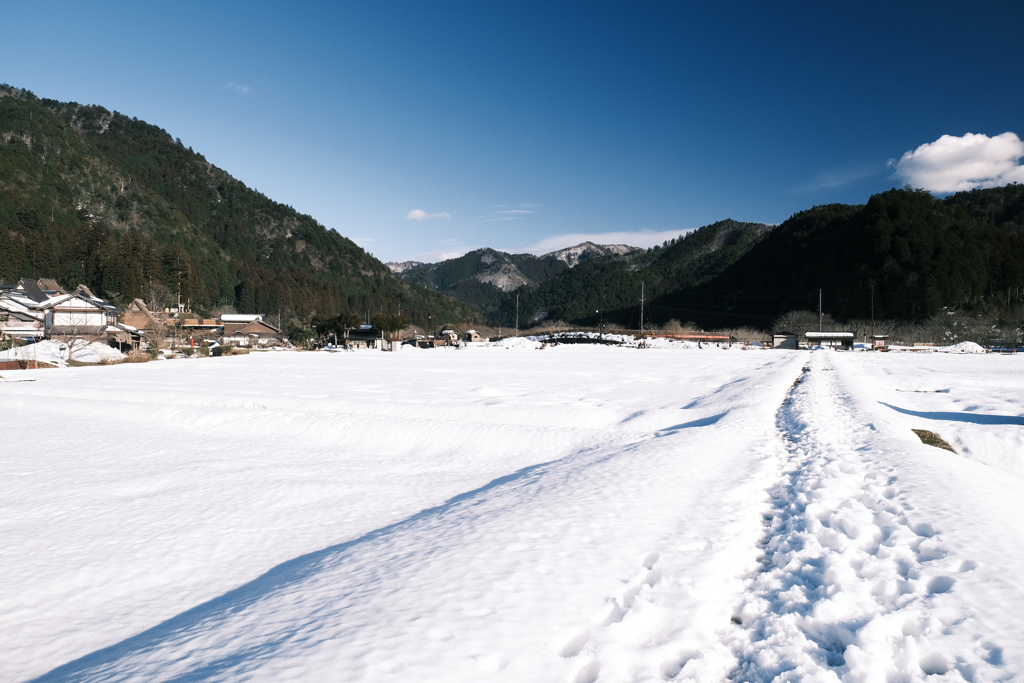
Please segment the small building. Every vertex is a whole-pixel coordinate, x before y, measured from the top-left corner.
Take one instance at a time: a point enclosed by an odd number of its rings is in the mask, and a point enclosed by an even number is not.
[[[809,331],[804,335],[807,340],[809,345],[844,350],[853,350],[854,336],[854,332],[843,331],[839,332],[834,331],[822,332]]]
[[[4,296],[0,296],[0,336],[29,340],[34,340],[42,339],[45,333],[43,313],[37,309],[38,304],[25,296],[6,291]]]
[[[794,350],[798,349],[798,335],[794,333],[783,331],[774,333],[772,337],[772,348],[777,349],[789,349]]]
[[[245,324],[233,325],[232,332],[228,332],[229,323],[225,322],[225,331],[221,339],[221,344],[244,347],[261,346],[283,342],[284,338],[280,329],[261,319],[257,319]]]
[[[157,331],[163,328],[163,324],[157,316],[149,310],[144,301],[139,298],[135,298],[131,303],[126,306],[121,318],[121,323],[132,327],[139,330]]]
[[[350,329],[345,332],[345,344],[346,348],[355,349],[372,349],[387,350],[391,345],[384,342],[389,341],[385,337],[383,331],[370,325],[360,325],[359,327]]]
[[[889,335],[873,335],[873,347],[882,349],[886,348],[889,339]]]
[[[58,295],[40,304],[39,308],[44,311],[44,322],[47,336],[77,336],[100,335],[106,332],[109,325],[116,324],[116,313],[112,316],[105,302],[83,295],[78,290],[73,294]]]
[[[265,320],[263,314],[221,314],[219,323],[223,326],[223,333],[224,337],[231,336],[238,330],[254,322]],[[199,320],[195,318],[194,322],[198,325]]]
[[[467,330],[464,335],[464,340],[467,342],[482,342],[487,340],[475,330]]]

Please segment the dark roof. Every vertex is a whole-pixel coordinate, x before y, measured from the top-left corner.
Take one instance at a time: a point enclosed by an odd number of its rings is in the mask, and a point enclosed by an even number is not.
[[[239,327],[227,333],[226,336],[230,336],[235,334],[244,333],[249,334],[253,333],[261,327],[267,328],[275,334],[280,334],[282,331],[264,320],[254,320]]]
[[[41,290],[36,282],[28,279],[22,278],[16,286],[16,289],[20,290],[30,299],[38,303],[46,301],[50,298]]]

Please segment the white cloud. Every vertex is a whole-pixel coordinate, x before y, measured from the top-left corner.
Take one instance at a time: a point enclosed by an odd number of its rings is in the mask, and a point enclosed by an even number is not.
[[[507,251],[532,253],[538,255],[568,247],[574,246],[587,241],[602,245],[619,244],[643,248],[649,248],[686,234],[693,229],[682,229],[667,231],[646,231],[594,233],[573,233],[553,236],[545,238],[534,244],[523,249],[505,250]]]
[[[226,87],[240,94],[248,94],[250,90],[249,86],[245,84],[234,82],[233,81],[225,84],[225,88]]]
[[[406,220],[416,220],[420,221],[424,220],[441,219],[450,219],[451,217],[448,212],[439,212],[430,214],[420,209],[415,209],[408,212],[406,216]]]
[[[1018,163],[1024,155],[1024,144],[1015,133],[1007,132],[991,138],[983,134],[967,134],[962,137],[944,135],[934,142],[923,144],[915,150],[906,152],[899,161],[891,160],[890,165],[895,166],[896,176],[913,186],[940,193],[949,193],[978,188],[998,187],[1013,182],[1024,182],[1024,167]]]

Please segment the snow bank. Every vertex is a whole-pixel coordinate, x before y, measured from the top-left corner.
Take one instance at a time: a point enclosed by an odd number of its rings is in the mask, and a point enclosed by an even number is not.
[[[495,342],[488,343],[489,346],[510,349],[539,349],[543,344],[534,338],[522,337],[511,337],[507,338],[503,338]]]
[[[969,341],[964,341],[951,346],[943,347],[939,350],[949,353],[984,353],[986,352],[984,348],[976,343]]]
[[[547,335],[531,336],[526,339],[540,343],[572,343],[572,339],[589,339],[607,342],[627,348],[690,349],[696,349],[700,346],[706,348],[714,346],[709,344],[699,345],[695,342],[659,337],[647,337],[639,339],[632,335],[594,333],[590,332],[570,332]]]
[[[56,365],[64,365],[68,359],[68,343],[56,340],[46,340],[7,350],[0,354],[0,360],[35,360]],[[92,342],[84,346],[78,346],[74,349],[72,361],[86,363],[99,363],[105,360],[109,361],[118,360],[124,358],[124,354],[108,345],[98,342]]]

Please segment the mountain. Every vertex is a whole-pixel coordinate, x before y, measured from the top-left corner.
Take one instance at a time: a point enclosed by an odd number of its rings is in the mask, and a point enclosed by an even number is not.
[[[824,205],[801,211],[778,226],[727,220],[703,227],[679,239],[648,250],[598,254],[569,268],[573,252],[535,257],[547,266],[546,277],[533,276],[513,255],[481,249],[456,260],[412,267],[402,275],[476,305],[495,325],[527,327],[541,322],[558,320],[583,326],[608,325],[635,329],[639,324],[641,291],[645,300],[644,317],[657,325],[673,319],[712,329],[745,325],[767,328],[782,314],[797,310],[817,310],[820,289],[824,311],[841,320],[871,317],[873,304],[875,317],[913,321],[930,318],[945,309],[998,314],[1024,302],[1024,185],[970,191],[939,199],[922,190],[897,189],[871,196],[865,205]]]
[[[604,256],[614,255],[623,256],[638,251],[638,248],[625,245],[600,245],[587,241],[578,245],[551,252],[542,257],[552,257],[558,260],[565,262],[568,267],[572,268],[582,263]]]
[[[158,127],[103,108],[38,98],[30,92],[0,85],[0,279],[10,282],[22,277],[53,277],[67,288],[85,284],[98,294],[122,303],[142,295],[146,300],[180,294],[198,310],[230,305],[244,312],[281,313],[284,319],[346,313],[403,312],[422,324],[429,314],[440,320],[476,320],[475,310],[439,293],[396,278],[386,266],[340,234],[246,186]]]
[[[816,310],[821,292],[823,310],[838,319],[869,318],[873,310],[876,318],[922,320],[952,308],[986,313],[997,307],[1019,306],[1024,292],[1024,233],[1018,228],[1024,221],[1023,187],[1018,185],[957,194],[940,201],[924,190],[896,189],[872,196],[866,204],[857,206],[836,204],[816,207],[793,215],[712,279],[693,287],[681,287],[657,297],[650,306],[656,320],[682,313],[706,326],[748,324],[766,327],[779,315],[794,310]]]
[[[487,248],[474,250],[460,257],[434,263],[420,263],[413,261],[387,263],[388,267],[399,277],[439,292],[446,293],[474,307],[490,317],[495,313],[505,294],[525,286],[538,285],[566,270],[603,257],[629,254],[640,250],[624,245],[598,245],[591,242],[584,243],[539,256],[528,254],[511,254]]]
[[[684,236],[647,250],[634,250],[624,253],[611,253],[595,258],[564,271],[538,285],[525,287],[508,294],[498,303],[494,316],[503,326],[514,324],[518,296],[518,317],[522,326],[546,320],[558,320],[590,326],[601,324],[635,328],[639,322],[639,303],[642,291],[648,301],[666,293],[699,285],[719,274],[772,231],[773,226],[727,219],[698,229]]]

